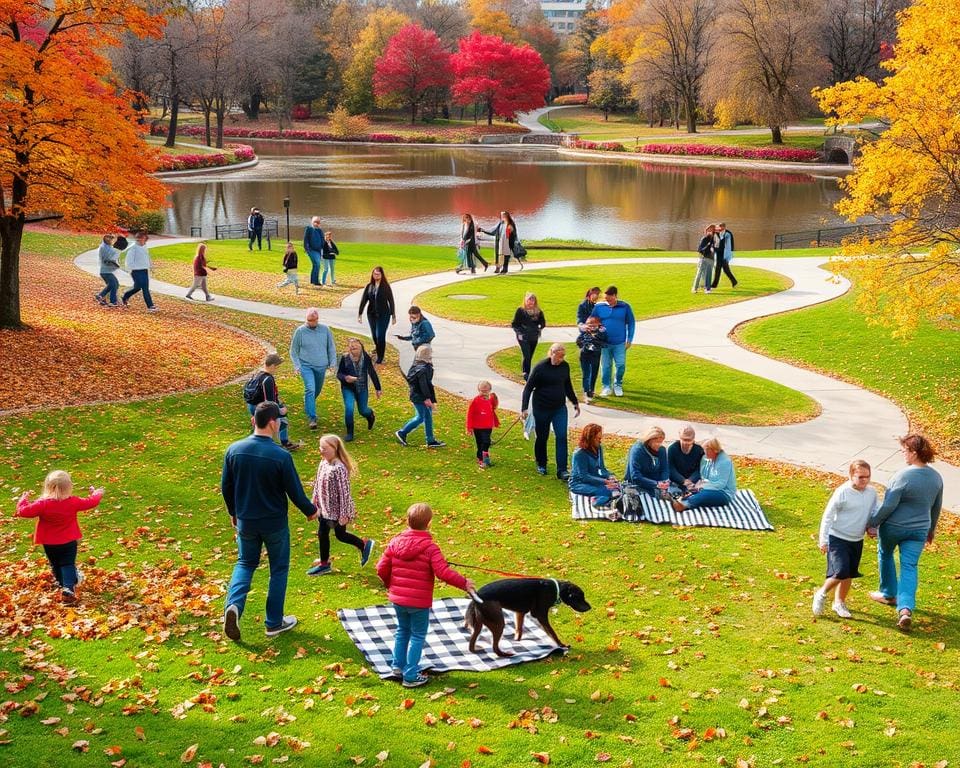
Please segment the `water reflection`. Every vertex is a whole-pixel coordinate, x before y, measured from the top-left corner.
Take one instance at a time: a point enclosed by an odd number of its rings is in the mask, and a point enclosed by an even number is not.
[[[210,237],[215,224],[242,222],[254,204],[284,225],[282,199],[291,198],[291,234],[295,241],[314,214],[343,241],[454,243],[459,237],[459,213],[469,210],[484,227],[493,226],[501,209],[513,211],[522,237],[583,239],[630,246],[693,249],[706,222],[725,220],[735,233],[738,248],[770,248],[776,233],[840,224],[831,207],[840,195],[835,180],[794,175],[678,167],[576,158],[566,160],[549,149],[467,149],[432,147],[371,147],[255,142],[261,161],[255,169],[182,179],[174,185],[167,230],[182,233],[197,225]]]

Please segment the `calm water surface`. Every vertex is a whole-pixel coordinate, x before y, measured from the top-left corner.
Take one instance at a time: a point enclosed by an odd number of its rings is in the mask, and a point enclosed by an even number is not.
[[[298,241],[311,216],[320,215],[324,229],[331,229],[341,241],[454,244],[459,240],[459,214],[470,211],[481,226],[493,227],[501,209],[513,213],[521,237],[579,239],[627,246],[694,249],[706,222],[725,220],[736,235],[737,249],[772,248],[774,234],[841,224],[831,207],[840,196],[835,179],[786,174],[745,173],[718,169],[686,169],[648,164],[562,157],[547,149],[483,149],[297,144],[254,142],[261,161],[255,168],[176,181],[168,214],[168,231],[182,234],[199,225],[204,236],[213,237],[214,224],[244,222],[250,207],[258,205],[268,218],[278,218],[284,235],[283,197],[290,196],[291,239]]]

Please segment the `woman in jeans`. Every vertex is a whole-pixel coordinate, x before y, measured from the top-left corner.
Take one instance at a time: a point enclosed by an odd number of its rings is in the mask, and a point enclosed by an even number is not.
[[[672,500],[673,509],[678,513],[693,508],[708,506],[713,507],[726,505],[733,501],[736,491],[736,480],[734,466],[731,460],[723,450],[717,438],[711,437],[702,444],[705,456],[701,461],[700,474],[701,478],[694,487],[694,493],[683,500]]]
[[[359,339],[349,338],[347,344],[347,353],[340,358],[337,373],[337,377],[341,385],[341,392],[344,405],[344,416],[346,431],[343,441],[348,443],[354,439],[354,413],[355,409],[366,419],[368,429],[372,429],[375,419],[374,411],[368,406],[369,383],[373,384],[375,394],[378,400],[382,394],[381,384],[371,359],[364,349]]]
[[[396,324],[396,314],[393,293],[382,266],[375,266],[371,272],[370,281],[364,291],[358,311],[358,323],[362,323],[362,317],[365,307],[367,311],[367,318],[374,344],[376,353],[375,364],[380,365],[384,362],[387,329],[391,323]]]
[[[878,557],[880,576],[879,590],[870,593],[870,598],[879,603],[896,607],[898,614],[897,626],[907,632],[911,627],[918,583],[918,562],[925,545],[933,542],[942,504],[943,482],[938,472],[927,465],[935,458],[935,450],[923,435],[910,434],[900,439],[901,450],[907,466],[896,473],[889,483],[881,506],[868,522],[870,529],[878,529]],[[894,549],[899,549],[900,573],[898,577],[894,556]]]
[[[522,306],[518,307],[511,324],[515,334],[522,353],[522,370],[524,382],[529,378],[532,357],[537,347],[542,329],[545,327],[545,317],[539,306],[536,294],[527,291]]]

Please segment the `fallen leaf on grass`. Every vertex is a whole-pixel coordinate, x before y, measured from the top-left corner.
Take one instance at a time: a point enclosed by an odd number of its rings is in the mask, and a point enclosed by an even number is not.
[[[549,753],[543,752],[531,752],[532,757],[538,762],[545,765],[550,764],[550,757]]]
[[[180,762],[185,763],[193,761],[198,749],[199,744],[193,744],[188,747],[180,756]]]

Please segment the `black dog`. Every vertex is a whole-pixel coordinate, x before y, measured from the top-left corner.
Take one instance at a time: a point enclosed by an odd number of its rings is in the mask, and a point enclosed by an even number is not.
[[[521,640],[525,613],[530,613],[559,646],[563,644],[550,624],[548,617],[550,608],[563,602],[581,614],[592,609],[585,598],[583,590],[571,582],[548,579],[514,578],[495,581],[482,586],[477,593],[484,603],[471,602],[465,613],[465,626],[473,631],[468,648],[474,653],[477,639],[484,626],[491,630],[493,637],[493,649],[498,656],[508,657],[513,654],[499,650],[499,644],[505,625],[503,609],[516,612],[516,629],[515,640]]]

